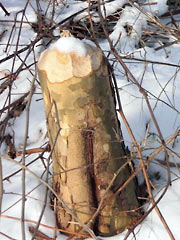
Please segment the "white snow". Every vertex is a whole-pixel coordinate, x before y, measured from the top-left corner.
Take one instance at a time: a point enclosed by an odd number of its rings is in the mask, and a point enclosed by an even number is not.
[[[117,45],[118,49],[123,53],[131,52],[137,45],[139,41],[141,38],[142,33],[142,29],[147,25],[146,23],[147,19],[138,9],[128,6],[126,6],[123,11],[121,15],[114,28],[114,31],[110,34],[110,38],[113,42],[113,43]]]
[[[120,0],[114,0],[116,1],[111,1],[104,4],[102,4],[101,9],[103,17],[106,17],[113,13],[114,13],[118,10],[122,8],[124,4],[128,3],[128,1],[127,0],[123,0],[119,1]]]
[[[129,2],[126,0],[113,0],[115,1],[105,2],[101,2],[101,12],[103,17],[105,18],[119,10],[121,10],[124,4],[126,4]],[[88,16],[88,11],[85,11],[75,17],[74,20],[77,21],[81,20],[82,21],[87,20]],[[97,12],[90,11],[91,17],[94,22],[98,23],[100,21],[99,16]]]
[[[180,77],[179,69],[180,57],[180,44],[175,44],[157,51],[147,46],[137,49],[138,43],[142,36],[142,32],[147,25],[147,16],[134,7],[126,6],[122,12],[110,37],[114,44],[121,38],[115,47],[124,58],[130,56],[135,59],[123,59],[129,69],[148,94],[150,103],[165,140],[166,141],[180,128],[180,85],[179,81]],[[127,76],[119,63],[114,62],[115,75],[117,80],[123,110],[135,137],[142,150],[142,154],[145,159],[157,149],[161,144],[154,124],[149,113],[145,100],[133,82]],[[16,163],[21,162],[21,157],[15,158],[15,162],[11,162],[6,158],[8,149],[4,142],[1,149],[3,172],[3,178],[10,177],[3,182],[4,192],[3,196],[2,215],[0,219],[0,239],[4,240],[9,239],[3,233],[16,240],[22,239],[20,219],[21,215],[21,172],[11,177],[9,176],[21,168]],[[180,215],[180,171],[178,167],[171,167],[172,186],[170,186],[158,205],[161,212],[176,240],[180,239],[179,229]],[[44,146],[48,141],[46,134],[46,122],[40,86],[36,81],[36,90],[33,96],[30,111],[30,125],[27,144],[27,149]],[[26,239],[32,239],[27,227],[36,225],[31,221],[38,221],[44,201],[45,187],[41,182],[26,170],[26,190],[25,215]],[[170,239],[154,209],[145,220],[135,230],[136,239],[132,234],[127,239],[146,240],[163,240]],[[11,92],[11,104],[30,89],[30,83],[35,70],[33,62],[37,60],[42,49],[40,42],[34,47],[34,53],[29,56],[25,63],[31,66],[20,73],[12,85]],[[164,152],[160,152],[148,167],[148,171],[151,182],[156,188],[152,191],[157,201],[164,189],[167,179],[167,169],[158,162],[164,160]],[[20,116],[10,120],[5,133],[14,137],[16,151],[20,151],[24,141],[24,131],[26,123],[26,115],[24,111]],[[36,20],[36,0],[31,0],[27,9],[20,38],[20,49],[30,43],[36,35],[27,22]],[[65,37],[50,45],[50,49],[56,48],[60,51],[66,53],[74,52],[80,56],[86,56],[87,52],[83,42],[73,37]],[[65,1],[59,0],[55,10],[55,20],[59,22],[76,12],[88,6],[87,2],[69,0]],[[1,60],[10,54],[14,53],[20,24],[17,24],[10,42],[7,52],[3,52],[8,41],[13,23],[0,23],[1,30],[8,30],[0,41]],[[50,153],[46,153],[40,158],[38,153],[26,156],[26,164],[31,164],[27,167],[40,178],[45,179],[45,169],[43,163],[47,166],[47,159]],[[46,227],[55,227],[54,213],[50,206],[50,193],[48,193],[48,202],[41,223],[46,224],[38,229],[50,237],[54,237],[54,230]],[[0,20],[13,20],[16,13],[24,8],[26,1],[2,0],[1,2],[11,14],[6,16],[0,7]],[[160,16],[167,11],[166,0],[146,0],[150,5],[144,5],[142,9],[152,16],[156,15]],[[180,137],[178,136],[168,146],[169,159],[170,163],[180,164]],[[103,16],[107,16],[123,6],[125,1],[115,0],[105,4],[106,12]],[[0,64],[0,78],[11,73],[13,60],[11,59]],[[134,150],[133,144],[122,119],[120,119],[125,143],[130,150]],[[8,105],[7,99],[9,87],[0,96],[0,109]],[[14,72],[18,69],[26,55],[25,51],[15,58]],[[100,238],[106,240],[123,240],[127,231],[113,237]],[[109,50],[108,42],[105,40],[99,44],[105,51]],[[42,11],[46,11],[48,1],[39,1]],[[57,240],[66,240],[66,236],[57,232]],[[52,13],[52,5],[50,5],[47,15],[50,20]],[[147,204],[143,207],[146,211],[152,206]],[[3,121],[7,113],[5,111],[0,120]],[[160,176],[159,181],[155,176],[158,171]],[[98,21],[98,13],[92,18]],[[52,183],[51,174],[48,183]],[[145,131],[148,123],[149,131]],[[142,181],[142,173],[138,180]],[[18,20],[23,16],[19,13]],[[128,32],[125,27],[130,27]],[[136,161],[136,167],[140,163]],[[160,46],[157,41],[156,46]],[[5,80],[0,80],[1,84]]]
[[[74,53],[82,57],[85,57],[87,54],[87,50],[85,44],[80,40],[76,38],[72,37],[62,37],[54,43],[50,45],[49,50],[57,49],[59,52],[68,54],[69,53]]]
[[[163,0],[157,0],[159,1],[153,0],[146,0],[147,5],[143,6],[143,9],[149,14],[153,16],[155,15],[160,16],[167,12],[168,10],[168,8],[167,1]]]

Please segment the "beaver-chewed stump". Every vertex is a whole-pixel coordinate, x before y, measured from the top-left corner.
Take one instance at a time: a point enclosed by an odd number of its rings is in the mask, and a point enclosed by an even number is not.
[[[43,94],[44,102],[46,111],[48,134],[51,146],[54,149],[52,157],[53,161],[53,188],[59,196],[68,206],[82,223],[86,224],[100,235],[105,236],[110,236],[121,232],[125,229],[130,227],[138,218],[138,205],[135,182],[131,181],[122,191],[118,191],[122,185],[131,175],[123,147],[123,139],[121,138],[119,122],[118,122],[114,97],[108,74],[107,62],[100,49],[85,43],[78,39],[70,37],[60,39],[41,54],[38,64],[38,71]],[[81,228],[68,210],[57,200],[55,205],[58,225],[64,230],[78,232]],[[101,201],[101,206],[98,213],[96,211]]]

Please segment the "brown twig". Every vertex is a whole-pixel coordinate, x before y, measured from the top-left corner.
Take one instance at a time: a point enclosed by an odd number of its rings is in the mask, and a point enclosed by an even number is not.
[[[29,95],[29,91],[22,96],[16,100],[12,103],[11,103],[7,106],[1,109],[0,110],[0,114],[6,111],[7,110],[9,109],[7,108],[12,108],[12,111],[15,111],[16,110],[16,106],[22,105],[23,102],[25,98]],[[13,113],[12,116],[14,115]]]
[[[178,44],[180,42],[179,38],[178,40],[174,40],[176,41],[166,43],[161,46],[155,48],[154,50],[157,51],[162,49],[166,47],[172,46],[174,44]]]
[[[48,144],[47,147],[43,148],[37,148],[27,149],[26,148],[25,155],[29,155],[33,154],[38,153],[50,152],[50,148]],[[19,151],[15,153],[16,155],[17,156],[15,157],[20,156],[24,153],[21,151]]]
[[[45,152],[48,151],[49,153],[49,145],[48,143],[46,147],[45,147],[43,152],[37,157],[33,160],[27,164],[26,163],[26,167],[27,167],[32,164],[40,158],[42,158]],[[4,178],[3,177],[3,181],[9,181],[9,179],[18,173],[22,171],[22,168],[20,168],[20,169],[11,174]]]
[[[8,239],[13,240],[17,240],[13,238],[12,238],[6,234],[5,234],[1,232],[0,233],[0,234]]]
[[[9,157],[5,156],[3,156],[3,158],[4,158],[14,163],[22,168],[28,172],[42,183],[46,186],[48,187],[48,188],[54,195],[57,199],[62,205],[72,216],[83,229],[95,240],[97,240],[97,238],[92,230],[85,224],[79,220],[79,219],[74,213],[72,209],[68,207],[68,206],[59,195],[55,192],[53,188],[42,179],[35,174],[34,172],[24,165]],[[60,131],[58,131],[57,133],[57,137],[58,135]],[[2,156],[3,155],[0,155],[1,158]],[[25,219],[24,220],[25,222]]]
[[[152,192],[151,187],[145,166],[140,149],[135,139],[128,123],[121,108],[120,109],[120,114],[123,120],[131,138],[133,142],[140,160],[141,165],[145,179],[148,190],[148,193],[150,197],[150,200],[163,224],[167,231],[169,235],[172,240],[176,240],[175,239],[171,231],[164,218],[159,209],[155,200],[154,200]],[[165,191],[163,192],[163,196],[167,190],[167,189],[170,184],[170,172],[169,168],[168,155],[165,142],[162,135],[156,120],[154,114],[152,110],[146,93],[142,87],[141,87],[137,81],[123,62],[116,50],[112,48],[111,49],[113,53],[117,58],[126,72],[130,75],[131,79],[133,79],[134,83],[138,86],[139,90],[143,95],[145,99],[152,118],[155,125],[159,134],[159,136],[161,140],[163,148],[166,154],[166,160],[168,175],[168,182]]]
[[[5,17],[6,15],[9,16],[10,14],[3,5],[4,4],[0,3],[0,6],[5,13]]]
[[[55,230],[59,232],[61,232],[69,235],[73,235],[81,238],[89,238],[90,236],[90,235],[78,233],[77,232],[73,232],[66,230],[58,228],[53,227],[45,224],[40,223],[40,226],[48,229]],[[10,219],[18,221],[22,220],[21,219],[17,217],[9,216],[5,215],[1,215],[2,218]],[[25,222],[30,223],[37,224],[37,221],[26,219],[25,218]]]
[[[33,239],[40,240],[54,240],[54,239],[49,237],[45,234],[42,232],[38,230],[35,235],[35,238]],[[30,233],[31,233],[33,237],[35,232],[35,227],[31,226],[29,226],[29,228],[28,228]]]
[[[165,151],[168,170],[168,181],[167,185],[163,194],[165,194],[170,183],[170,174],[168,162],[168,154],[166,149],[166,145],[155,117],[148,99],[147,94],[142,87],[135,78],[134,76],[127,67],[114,47],[111,40],[110,41],[109,35],[105,27],[104,26],[103,18],[101,12],[100,6],[100,2],[98,0],[98,12],[100,20],[100,24],[101,24],[104,31],[106,37],[109,43],[110,48],[112,53],[117,59],[125,71],[127,75],[128,75],[138,88],[140,92],[144,97],[150,113],[152,119],[155,125],[159,135],[164,151]],[[122,118],[134,145],[136,149],[138,156],[140,160],[141,167],[143,172],[147,187],[150,199],[151,202],[158,215],[172,240],[176,240],[175,239],[170,229],[160,211],[153,197],[151,187],[142,156],[141,152],[136,140],[130,127],[126,119],[121,106],[120,98],[116,81],[114,81],[119,106],[120,110],[120,114]]]
[[[12,137],[9,135],[8,135],[4,137],[4,139],[8,147],[8,154],[11,158],[15,158],[16,154],[14,143],[12,140]]]
[[[35,90],[35,88],[34,84],[36,79],[36,74],[33,79],[31,84],[31,88],[30,91],[26,108],[26,121],[25,130],[24,141],[22,153],[22,165],[25,166],[25,154],[27,142],[29,130],[29,123],[30,107],[32,99],[33,94]],[[24,221],[25,217],[25,187],[26,189],[25,178],[26,174],[25,169],[22,169],[22,184],[21,182],[22,190],[22,196],[21,219],[22,238],[22,240],[24,240],[26,239],[25,234],[25,225]]]

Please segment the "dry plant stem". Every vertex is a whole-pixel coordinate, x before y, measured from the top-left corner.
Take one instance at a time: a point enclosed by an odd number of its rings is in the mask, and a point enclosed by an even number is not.
[[[25,166],[25,155],[27,142],[29,127],[29,118],[30,106],[32,98],[32,97],[34,90],[34,85],[36,78],[36,73],[33,79],[31,87],[26,108],[26,121],[25,132],[23,148],[22,154],[23,152],[22,161],[22,165]],[[22,168],[22,197],[21,220],[22,235],[22,239],[25,240],[25,225],[24,221],[25,213],[25,170],[26,169]]]
[[[163,216],[157,205],[157,201],[155,201],[151,190],[151,185],[149,181],[149,179],[142,156],[139,146],[138,146],[135,138],[124,114],[121,105],[120,101],[119,104],[119,111],[121,116],[130,136],[135,147],[140,161],[141,167],[145,180],[147,188],[151,203],[152,203],[152,210],[155,209],[161,221],[165,227],[169,235],[172,240],[176,240],[175,239],[172,233]],[[166,191],[167,187],[166,188],[163,194],[162,193],[162,197]],[[164,145],[162,145],[162,149],[164,149]],[[117,85],[116,87],[116,92],[117,90]],[[168,184],[167,186],[169,186]],[[143,218],[144,220],[144,217]]]
[[[140,147],[139,147],[131,129],[127,120],[123,112],[120,100],[120,98],[118,95],[119,111],[119,112],[124,123],[127,129],[133,143],[136,149],[140,162],[141,167],[142,169],[146,184],[150,200],[162,222],[166,227],[166,229],[170,230],[167,224],[158,207],[155,201],[152,193],[151,186],[147,172],[145,166],[141,152]],[[117,84],[116,86],[115,84],[116,93],[118,94]],[[116,85],[116,81],[114,78],[114,82]],[[170,235],[172,235],[171,233],[170,231]],[[174,239],[173,237],[172,239]]]
[[[46,188],[44,200],[44,204],[39,218],[36,228],[34,230],[33,237],[32,235],[32,240],[35,239],[37,231],[38,231],[40,224],[42,218],[46,207],[48,194],[48,188],[46,185]],[[48,184],[49,168],[50,160],[52,156],[52,154],[54,150],[55,146],[57,142],[58,137],[61,129],[60,126],[59,127],[54,143],[52,147],[51,153],[50,153],[48,158],[47,161],[47,167],[46,172],[47,170],[46,177],[46,183]]]
[[[116,194],[122,190],[130,181],[142,171],[142,167],[139,167],[128,179],[121,187],[122,188],[118,189],[116,193],[114,194]],[[145,163],[145,166],[148,166],[151,161],[153,161],[154,158],[163,150],[163,146],[160,146],[156,151],[156,152],[151,155]],[[170,137],[166,143],[167,146],[171,141],[178,136],[179,136],[179,131],[177,131],[171,138]]]
[[[175,240],[175,239],[170,229],[160,211],[154,199],[152,194],[151,187],[149,180],[144,163],[140,149],[134,137],[131,129],[125,117],[121,107],[119,104],[120,110],[120,114],[128,131],[131,138],[133,142],[137,152],[143,172],[145,179],[148,191],[149,197],[150,195],[150,200],[152,204],[168,233],[171,239]],[[166,160],[168,171],[168,182],[166,188],[167,189],[170,184],[170,175],[168,159],[168,155],[166,147],[165,142],[162,135],[154,115],[151,107],[146,93],[143,88],[142,88],[129,70],[123,62],[121,58],[115,49],[111,49],[113,53],[117,58],[126,72],[129,74],[135,84],[138,86],[139,90],[143,95],[146,101],[146,103],[150,112],[151,116],[152,119],[156,127],[162,143],[162,145],[166,155]]]
[[[9,236],[1,232],[0,233],[0,234],[7,238],[8,239],[13,240],[17,240],[13,238],[12,238]]]
[[[29,90],[28,92],[23,95],[23,96],[16,100],[12,103],[9,105],[1,109],[0,110],[0,114],[7,110],[9,109],[7,108],[12,108],[18,104],[23,102],[25,98],[29,95]]]
[[[25,12],[29,3],[29,0],[27,0],[25,5],[24,9],[16,13],[14,24],[14,28],[16,32],[16,23],[17,15],[22,12],[22,16],[21,18],[19,30],[17,39],[16,43],[15,54],[17,51],[19,46],[19,42],[20,40],[22,27],[23,21],[25,14]],[[11,73],[13,73],[15,63],[16,57],[18,55],[14,54],[14,56],[12,66]],[[9,44],[9,42],[6,47],[6,51],[7,49],[7,48]],[[25,60],[23,63],[24,65]],[[11,33],[10,36],[11,38]],[[10,42],[10,37],[9,40]],[[13,31],[13,28],[12,29]]]
[[[0,23],[12,23],[17,22],[15,23],[20,23],[22,22],[19,20],[15,20],[17,21],[11,20],[6,20],[2,19],[4,20],[0,20]],[[32,25],[32,22],[28,21],[24,21],[21,23],[25,24],[29,24],[28,25],[31,23]],[[27,44],[20,44],[20,46],[24,45],[24,46]],[[12,47],[14,44],[11,44]],[[4,43],[3,45],[5,45]]]
[[[174,36],[174,37],[178,38],[176,33],[173,32],[166,26],[157,21],[155,17],[152,16],[146,12],[136,4],[135,4],[130,0],[128,0],[129,4],[133,7],[134,7],[140,11],[138,12],[140,12],[146,16],[148,18],[154,23],[161,29],[167,33]]]
[[[104,26],[103,19],[101,12],[100,5],[100,1],[98,0],[98,13],[100,18],[100,22],[101,24],[106,37],[107,37],[111,51],[117,59],[125,71],[136,85],[144,97],[150,113],[152,119],[158,132],[161,141],[166,155],[166,158],[168,170],[168,182],[166,188],[164,192],[166,191],[170,183],[170,174],[168,162],[168,156],[165,143],[159,127],[156,120],[150,104],[148,99],[147,94],[135,78],[134,76],[129,70],[114,47],[109,37],[109,35],[107,31]],[[120,113],[126,127],[133,142],[140,160],[141,168],[142,168],[146,183],[151,202],[158,215],[172,240],[176,240],[175,239],[170,229],[160,211],[154,199],[152,194],[151,187],[142,156],[140,149],[138,145],[130,127],[126,119],[122,110],[121,105],[120,98],[116,81],[114,81],[117,95],[118,99],[118,103],[120,108]]]
[[[149,155],[147,162],[144,164],[148,165],[164,148],[164,147],[162,144],[150,157]],[[177,131],[165,142],[166,146],[171,142],[178,136],[179,136],[180,132],[179,130]]]
[[[62,233],[74,235],[82,238],[88,238],[89,236],[89,235],[78,233],[66,231],[67,230],[57,228],[44,224],[40,223],[40,226],[48,229],[55,230],[59,232],[64,232]],[[13,220],[20,221],[20,218],[10,216],[6,215],[1,215],[2,218],[10,219]],[[25,222],[35,224],[37,224],[37,221],[25,219]],[[96,239],[99,240],[99,238]]]
[[[47,147],[45,148],[40,148],[26,149],[25,154],[28,155],[35,154],[36,153],[40,153],[49,152],[49,148],[48,150]],[[17,153],[16,151],[16,157],[19,156],[23,155],[22,154],[22,151],[18,151]]]
[[[36,37],[37,38],[25,47],[21,49],[16,51],[15,53],[11,54],[8,56],[2,59],[0,59],[0,64],[12,58],[17,55],[18,55],[23,52],[29,49],[30,49],[31,52],[31,50],[35,45],[37,43],[48,33],[44,32],[45,33],[41,33]],[[49,32],[50,32],[54,30],[58,27],[60,26],[69,20],[70,20],[79,14],[88,9],[89,8],[85,8],[75,13],[64,19],[50,28],[49,30],[48,28]],[[90,7],[90,9],[94,8],[92,7],[94,6]],[[17,21],[15,22],[19,22],[21,21]]]
[[[36,233],[36,238],[34,239],[39,240],[55,240],[52,238],[50,238],[46,235],[40,231],[38,230]],[[29,226],[29,231],[33,236],[35,232],[35,228],[33,226]]]
[[[32,164],[40,158],[40,160],[43,156],[44,152],[48,151],[48,149],[47,151],[45,147],[45,150],[37,157],[33,160],[27,164],[26,163],[26,167]],[[18,173],[22,171],[22,168],[16,171],[4,178],[3,177],[3,181],[8,181],[9,179],[10,178]],[[17,156],[23,155],[22,154],[22,152],[19,153],[21,154]],[[27,152],[29,150],[26,150],[26,154]]]
[[[3,214],[7,212],[8,210],[12,208],[17,204],[22,201],[22,198],[19,199],[7,208],[3,210],[1,214]],[[36,189],[43,184],[40,183],[30,191],[27,193],[26,192],[26,197],[27,197]],[[37,200],[36,198],[35,200]]]
[[[93,37],[92,35],[93,39],[94,42],[95,40],[97,46],[96,34],[95,32],[93,23],[91,14],[90,14],[91,0],[88,0],[88,15],[90,26],[92,33]]]
[[[180,114],[180,110],[179,112],[178,109],[177,109],[173,106],[172,106],[166,102],[159,98],[158,100],[158,97],[153,94],[147,90],[146,91],[146,92],[160,102],[161,102],[166,105],[170,108],[177,112],[179,114]]]
[[[149,197],[150,195],[150,200],[153,206],[166,229],[171,239],[175,239],[170,229],[160,211],[154,199],[152,194],[151,187],[146,170],[142,156],[140,149],[134,137],[131,129],[125,117],[121,107],[120,103],[119,101],[120,113],[120,114],[128,131],[131,138],[133,142],[137,152],[143,172],[145,179],[148,191]],[[113,53],[117,58],[126,72],[127,72],[133,81],[138,87],[140,92],[142,93],[146,101],[146,103],[150,112],[151,116],[152,119],[156,127],[162,143],[162,145],[166,155],[166,161],[168,169],[168,182],[166,188],[169,186],[170,182],[170,173],[169,168],[168,157],[166,148],[165,143],[158,125],[153,113],[152,109],[149,102],[147,95],[143,88],[142,88],[129,70],[126,66],[117,52],[113,47],[111,42],[111,49]],[[116,85],[116,90],[119,90],[117,88],[117,86]],[[118,92],[117,93],[119,96]]]
[[[0,3],[0,7],[1,7],[5,14],[5,15],[9,16],[10,14],[3,5],[4,4]]]
[[[2,166],[2,160],[0,156],[0,216],[1,214],[2,203],[3,195],[3,181]]]
[[[43,184],[48,187],[48,188],[55,196],[58,200],[59,201],[60,201],[62,205],[72,216],[78,223],[81,227],[82,226],[85,231],[89,233],[89,234],[94,240],[98,240],[98,239],[95,235],[93,231],[85,224],[81,222],[73,212],[67,205],[58,195],[48,183],[42,179],[38,177],[35,173],[28,168],[22,164],[11,158],[6,156],[0,155],[0,157],[2,157],[8,160],[13,162],[14,163],[19,166],[26,171],[27,171],[33,176],[37,179]],[[67,232],[69,231],[65,231],[63,232]],[[3,217],[3,216],[4,215],[0,216]],[[18,219],[17,217],[16,219]]]
[[[14,17],[14,21],[11,21],[14,23],[11,29],[11,31],[9,35],[9,38],[7,42],[6,47],[4,51],[7,52],[8,50],[8,48],[10,44],[10,40],[13,34],[14,28],[15,30],[16,18],[18,13],[16,13]],[[19,22],[20,22],[20,21],[19,20]],[[16,45],[15,44],[15,46],[16,46]]]
[[[23,62],[22,62],[18,68],[15,73],[11,73],[6,81],[2,84],[1,83],[0,89],[2,93],[6,88],[7,87],[11,86],[12,84],[16,79],[20,72],[21,72],[25,62],[30,54],[32,53],[32,50],[36,42],[40,40],[40,39],[37,35],[37,38],[30,44],[26,50],[28,50],[25,57],[24,58]],[[13,53],[13,54],[8,57],[12,56],[11,57],[11,58],[17,55],[17,53]],[[5,57],[3,61],[4,63],[5,59],[8,60]],[[7,116],[9,116],[9,112],[8,112]],[[0,62],[1,64],[1,59]],[[9,111],[9,107],[8,110]]]
[[[32,240],[36,239],[36,234],[38,231],[42,218],[44,214],[45,209],[47,204],[48,194],[48,189],[46,185],[46,188],[44,196],[44,202],[42,210],[40,215],[39,218],[38,222],[35,228],[34,227],[33,237],[32,235]],[[48,158],[47,161],[46,177],[46,180],[45,180],[48,185],[49,168],[50,158]]]
[[[46,35],[46,31],[45,33],[39,34],[34,41],[33,41],[25,47],[6,57],[2,59],[0,59],[0,64],[14,57],[14,56],[26,51],[27,50],[29,49],[31,53],[31,50],[35,45],[37,43]],[[71,19],[77,15],[88,9],[89,8],[85,8],[73,14],[59,22],[49,29],[50,32],[54,30],[58,27],[62,25],[64,23]],[[17,20],[16,22],[18,22]]]
[[[139,62],[156,64],[160,65],[169,66],[173,67],[180,68],[180,65],[176,64],[163,62],[150,60],[137,58],[136,57],[132,57],[131,55],[127,56],[123,56],[120,58],[128,60],[134,60]]]
[[[126,240],[132,232],[138,225],[142,223],[151,212],[154,208],[154,205],[146,212],[145,213],[142,217],[142,218],[138,220],[135,224],[131,230],[130,228],[124,239],[122,240]],[[166,187],[163,192],[156,202],[156,206],[158,204],[163,197],[166,191]],[[174,238],[173,238],[174,240],[176,239]],[[172,239],[171,236],[170,238]]]
[[[58,200],[54,199],[54,219],[53,220],[55,228],[57,227],[56,220],[56,213],[57,205],[57,201]],[[56,229],[54,229],[53,234],[54,239],[56,239],[57,235],[57,233]]]
[[[157,51],[172,45],[174,44],[178,44],[180,40],[175,40],[175,41],[167,43],[161,46],[155,48],[154,50]]]
[[[17,16],[21,11],[22,13],[22,14],[19,30],[16,44],[15,52],[17,52],[19,45],[20,38],[21,34],[22,27],[24,15],[27,7],[28,5],[29,0],[27,0],[26,4],[23,10],[22,10],[16,14],[16,18]],[[13,73],[15,63],[16,59],[16,55],[14,55],[13,62],[12,61],[12,66],[11,73]],[[14,24],[16,25],[16,24],[16,19]],[[16,32],[16,26],[15,26],[14,30],[15,29]]]
[[[143,173],[147,187],[150,198],[150,201],[154,200],[153,199],[152,190],[151,192],[151,187],[145,166],[142,155],[140,149],[139,145],[138,145],[133,133],[125,116],[121,105],[120,97],[118,93],[118,89],[116,80],[114,75],[112,74],[114,82],[116,93],[118,101],[119,108],[119,112],[124,123],[127,129],[136,150],[139,158]],[[153,201],[152,203],[154,203]]]
[[[27,52],[31,52],[32,47],[41,40],[41,38],[43,37],[39,36],[37,38],[28,45],[25,47],[12,54],[11,54],[8,56],[0,60],[0,64],[14,57],[15,55],[20,54],[23,52],[24,52],[29,49],[30,51]]]
[[[173,167],[180,168],[180,164],[176,162],[169,162],[170,167]],[[156,159],[157,162],[161,165],[167,166],[166,165],[166,161],[164,160]]]

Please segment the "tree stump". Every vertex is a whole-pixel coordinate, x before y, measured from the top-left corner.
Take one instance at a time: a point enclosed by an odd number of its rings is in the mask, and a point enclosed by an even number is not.
[[[125,153],[121,136],[119,122],[117,118],[115,102],[110,82],[106,60],[101,51],[101,50],[72,37],[60,38],[57,43],[51,45],[51,47],[43,52],[40,57],[38,63],[38,71],[43,94],[44,101],[47,119],[47,125],[50,142],[52,148],[57,138],[52,157],[53,161],[53,188],[61,198],[65,201],[68,206],[79,219],[100,235],[105,236],[110,236],[121,232],[130,226],[138,217],[138,205],[135,182],[131,181],[119,194],[117,191],[128,178],[130,175],[130,171]],[[69,212],[57,201],[55,205],[58,225],[64,229],[77,232],[80,228]],[[101,208],[95,219],[92,219],[102,199],[104,200]],[[113,178],[115,179],[109,187],[109,184]]]

